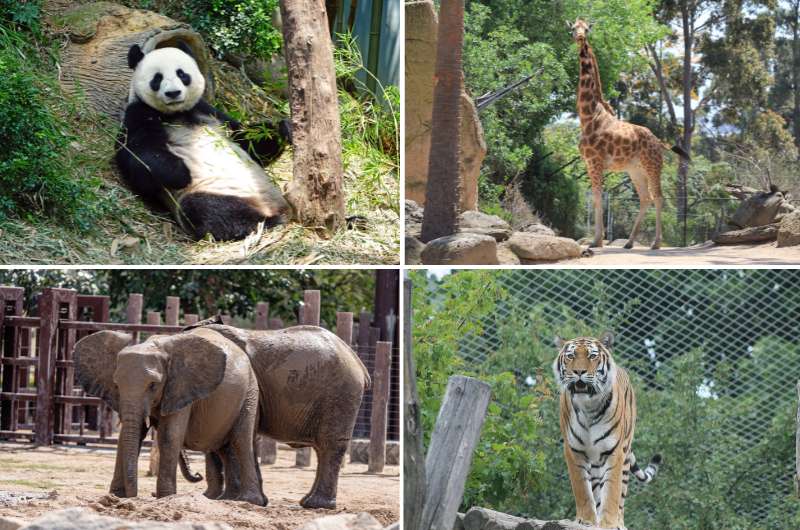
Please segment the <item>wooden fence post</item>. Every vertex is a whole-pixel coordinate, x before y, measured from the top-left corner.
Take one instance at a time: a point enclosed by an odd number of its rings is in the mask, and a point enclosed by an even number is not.
[[[275,464],[277,457],[277,442],[265,435],[261,435],[259,438],[258,450],[261,463],[270,465]],[[256,306],[254,324],[254,329],[259,330],[265,330],[269,329],[269,304],[265,302],[259,302]]]
[[[435,530],[453,530],[457,510],[462,500],[464,487],[470,467],[474,449],[478,442],[491,394],[490,385],[475,379],[463,376],[451,376],[449,380],[443,400],[432,435],[425,463],[428,488],[427,496],[422,515],[421,528]]]
[[[156,429],[152,429],[152,444],[150,450],[148,471],[147,472],[147,476],[157,476],[159,465],[159,454]],[[161,325],[161,314],[158,312],[148,312],[146,322],[152,325]]]
[[[302,324],[320,326],[321,296],[320,290],[306,290],[304,293],[304,304],[301,316]],[[311,448],[301,448],[296,450],[296,458],[295,467],[306,467],[310,466],[311,460]]]
[[[403,323],[404,413],[403,450],[404,497],[403,518],[405,530],[423,530],[421,525],[423,508],[427,494],[427,482],[423,444],[423,436],[416,382],[415,366],[412,353],[412,281],[404,280]]]
[[[391,361],[391,342],[379,341],[376,345],[375,365],[373,383],[373,401],[371,415],[368,473],[379,473],[383,471],[385,465],[386,445],[386,436],[389,388],[389,380]]]
[[[129,294],[126,310],[126,322],[132,324],[141,324],[142,320],[143,298],[143,294],[134,293]],[[139,332],[132,333],[134,343],[138,343],[140,339]]]
[[[2,357],[8,359],[17,358],[19,354],[17,328],[3,325],[4,316],[21,316],[23,309],[24,289],[13,287],[0,287],[0,336],[3,344]],[[19,392],[20,380],[23,376],[27,376],[28,368],[23,366],[4,362],[0,368],[2,383],[1,392],[13,394]],[[19,412],[19,401],[12,398],[2,398],[0,402],[0,430],[11,431],[16,431]]]
[[[348,346],[352,346],[353,326],[353,312],[337,312],[336,331],[337,336],[343,340]]]
[[[185,314],[184,317],[184,325],[187,326],[195,324],[199,321],[199,316],[196,314]]]
[[[165,316],[165,320],[167,325],[171,325],[173,326],[178,325],[179,320],[180,302],[180,298],[173,296],[166,296]]]

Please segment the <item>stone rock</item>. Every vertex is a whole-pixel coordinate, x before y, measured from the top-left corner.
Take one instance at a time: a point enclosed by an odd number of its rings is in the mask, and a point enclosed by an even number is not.
[[[36,519],[26,526],[21,527],[20,530],[233,530],[228,524],[208,522],[204,523],[195,522],[167,523],[148,521],[137,522],[129,520],[103,516],[85,508],[71,508],[48,513]]]
[[[784,212],[788,209],[783,205],[788,204],[784,196],[780,191],[774,190],[775,191],[757,193],[749,197],[742,202],[734,213],[731,218],[731,223],[740,228],[744,228],[761,226],[773,223],[779,210]]]
[[[774,241],[778,236],[778,224],[775,223],[766,225],[750,227],[722,232],[714,235],[712,239],[716,244],[737,244],[756,243],[770,241]]]
[[[0,530],[16,530],[25,526],[30,523],[23,519],[15,517],[9,516],[0,516]]]
[[[778,226],[777,243],[777,247],[784,247],[800,245],[800,211],[796,211],[785,215],[782,219]]]
[[[582,525],[570,520],[548,521],[533,519],[526,519],[483,508],[473,507],[464,515],[463,526],[464,530],[600,530],[593,527]]]
[[[340,514],[328,516],[316,519],[305,524],[298,529],[300,530],[383,530],[382,525],[371,515],[365,512],[357,514]]]
[[[515,231],[551,236],[556,236],[556,233],[550,228],[545,225],[538,223],[533,223],[520,228]]]
[[[498,260],[501,265],[521,265],[520,259],[514,252],[510,247],[507,241],[498,244],[497,248],[497,252]]]
[[[435,239],[427,244],[421,255],[423,264],[430,265],[494,265],[499,264],[497,254],[497,242],[493,237],[479,234],[456,234]]]
[[[368,464],[369,460],[369,439],[355,439],[350,441],[350,462]],[[388,465],[399,465],[399,442],[386,440],[386,452],[385,463]]]
[[[456,516],[454,523],[453,530],[466,530],[464,526],[464,522],[465,514],[457,511]]]
[[[414,237],[419,239],[421,235],[421,227],[423,219],[424,211],[415,201],[406,199],[405,202],[405,233],[406,237]]]
[[[515,232],[508,241],[508,245],[512,250],[520,259],[522,263],[533,262],[555,261],[580,257],[581,253],[581,247],[573,240],[568,238],[549,236],[545,236],[529,233],[519,232]]]
[[[405,196],[424,206],[428,172],[433,98],[433,88],[438,22],[433,0],[408,1],[405,5],[405,64],[406,86],[414,88],[405,92]],[[473,100],[463,91],[461,97],[461,111],[462,121],[460,138],[461,148],[461,198],[459,211],[473,210],[477,208],[477,181],[481,165],[486,153],[482,127]]]
[[[421,255],[426,245],[420,241],[417,237],[412,237],[406,234],[405,241],[405,265],[418,265],[422,264],[422,259]]]
[[[460,214],[458,220],[459,233],[471,233],[489,235],[493,237],[499,242],[507,240],[510,236],[512,232],[510,225],[504,220],[497,216],[488,214],[475,210],[468,210]]]

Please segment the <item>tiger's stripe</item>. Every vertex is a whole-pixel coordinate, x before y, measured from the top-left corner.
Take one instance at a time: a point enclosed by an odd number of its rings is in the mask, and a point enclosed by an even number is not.
[[[624,504],[631,474],[643,482],[650,482],[657,473],[662,458],[656,454],[644,470],[638,467],[632,448],[636,416],[636,404],[634,391],[626,371],[616,365],[611,354],[613,336],[606,332],[600,339],[581,337],[566,341],[557,338],[556,344],[561,349],[552,366],[561,390],[560,403],[560,424],[569,476],[576,504],[577,522],[600,527],[624,529]]]

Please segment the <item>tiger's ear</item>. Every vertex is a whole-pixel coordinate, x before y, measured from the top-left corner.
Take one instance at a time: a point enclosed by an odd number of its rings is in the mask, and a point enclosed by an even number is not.
[[[564,339],[562,338],[558,335],[556,335],[554,339],[554,344],[556,348],[561,349],[565,343]]]
[[[610,331],[606,331],[601,335],[600,340],[601,342],[607,349],[612,350],[613,345],[614,341],[614,333]]]

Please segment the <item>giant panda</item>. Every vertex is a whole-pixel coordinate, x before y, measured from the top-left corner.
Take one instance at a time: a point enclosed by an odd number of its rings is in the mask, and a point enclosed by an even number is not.
[[[265,124],[273,134],[268,138],[252,143],[244,138],[241,124],[202,99],[205,87],[205,80],[187,45],[179,42],[178,47],[159,48],[145,54],[137,44],[128,50],[128,67],[134,70],[115,159],[124,181],[149,204],[165,207],[171,211],[182,228],[198,240],[210,233],[218,241],[243,239],[263,221],[268,228],[280,223],[290,208],[280,192],[270,181],[261,165],[275,160],[291,140],[289,124],[284,120],[277,126]]]

